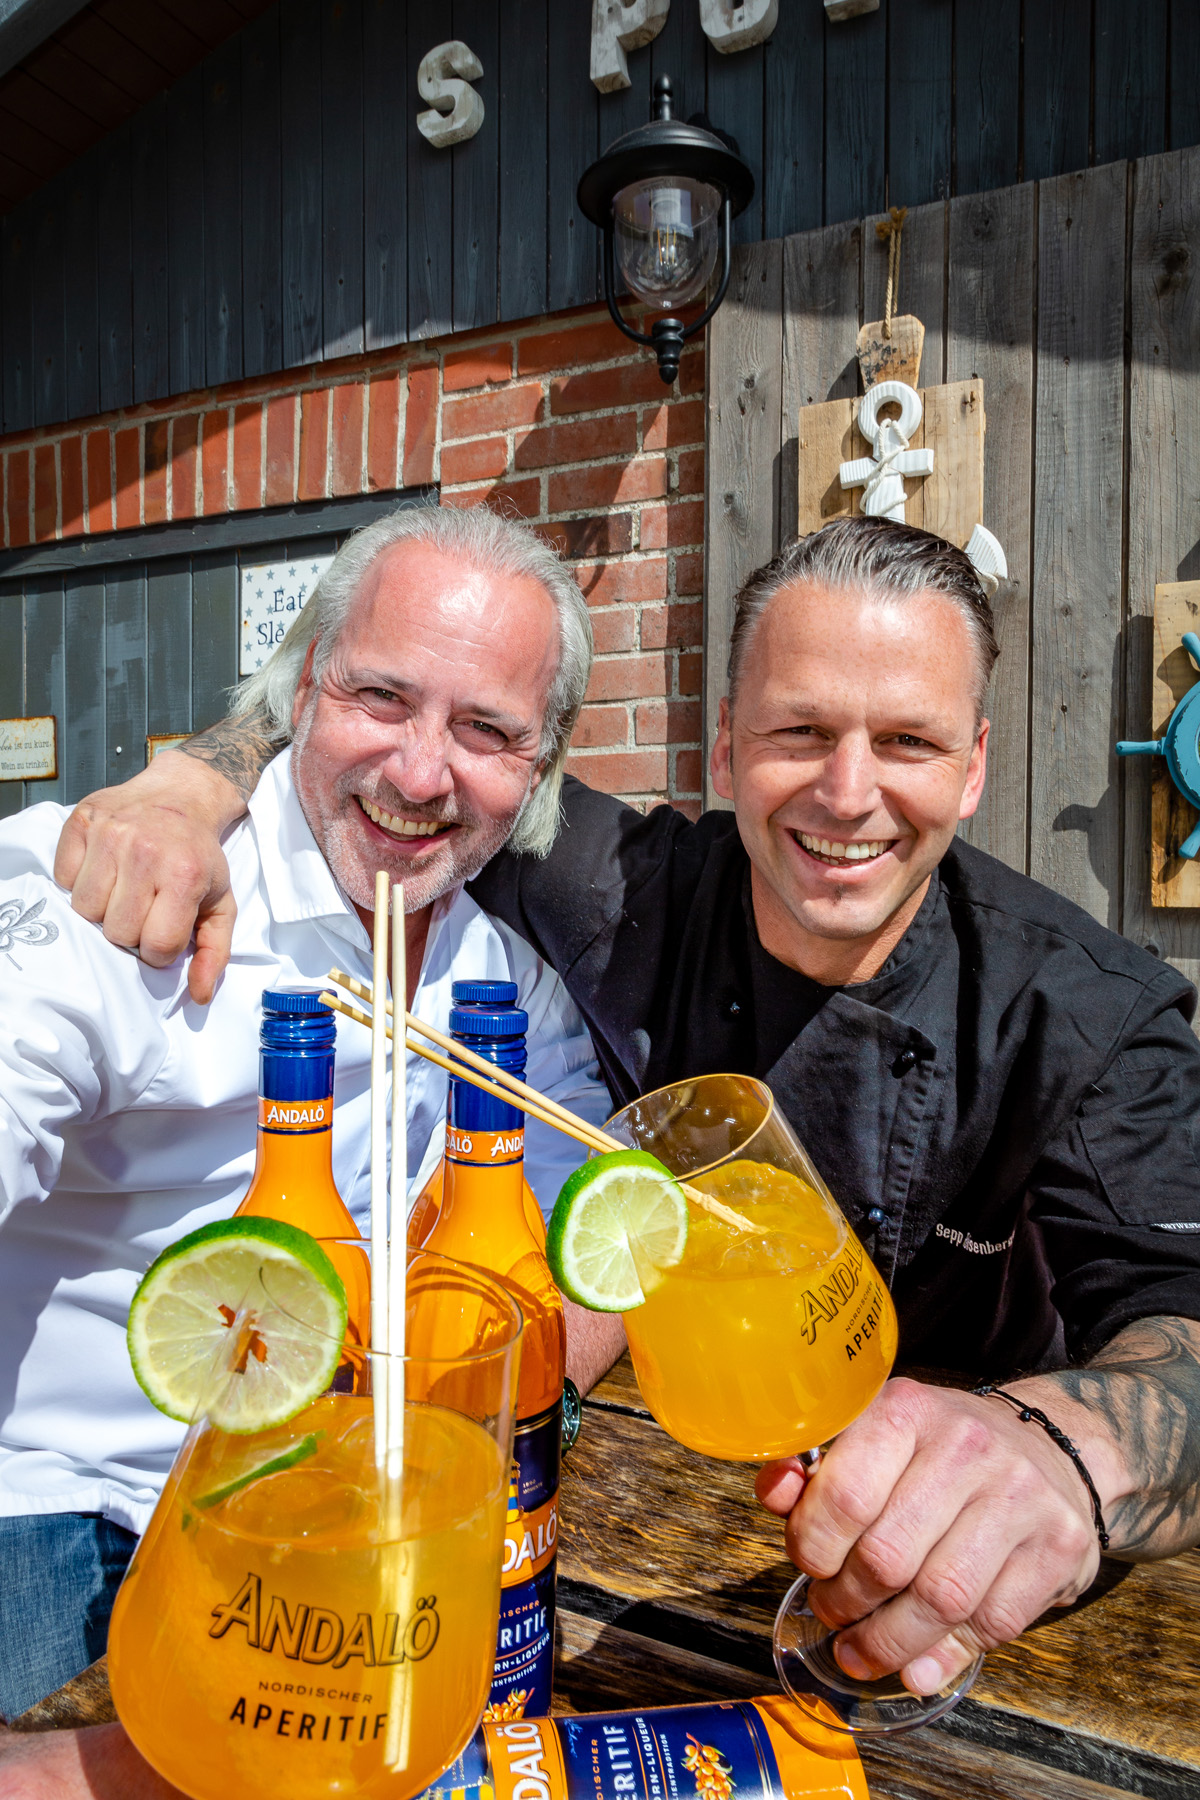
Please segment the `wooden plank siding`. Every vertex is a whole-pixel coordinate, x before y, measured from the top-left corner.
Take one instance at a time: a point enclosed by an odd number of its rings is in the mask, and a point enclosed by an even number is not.
[[[0,220],[0,433],[371,349],[592,303],[601,291],[597,232],[575,211],[578,175],[606,144],[645,117],[653,77],[671,74],[680,116],[703,112],[736,136],[757,177],[756,197],[737,225],[738,241],[774,240],[803,230],[1200,142],[1200,8],[1191,0],[1039,0],[882,0],[878,12],[831,25],[816,0],[789,0],[765,45],[724,57],[703,36],[697,0],[676,0],[651,47],[630,54],[630,89],[600,96],[588,78],[590,9],[583,0],[387,0],[279,0]],[[473,141],[435,151],[416,130],[418,62],[446,37],[463,37],[481,57],[485,125]]]
[[[1150,907],[1149,762],[1115,758],[1115,741],[1149,735],[1155,584],[1200,576],[1200,152],[1186,149],[917,208],[905,226],[899,304],[923,317],[928,328],[921,383],[982,379],[987,419],[984,520],[1006,549],[1011,574],[994,601],[1002,653],[988,699],[992,726],[989,785],[984,804],[963,835],[1200,978],[1200,913]],[[796,449],[803,407],[860,391],[853,346],[859,325],[880,313],[886,256],[869,219],[794,235],[778,243],[782,272],[779,406],[754,405],[762,352],[749,356],[744,294],[771,260],[769,244],[739,251],[732,311],[710,340],[705,751],[724,686],[732,596],[738,584],[795,529]],[[775,342],[772,321],[754,313],[754,344]],[[766,531],[772,467],[779,469],[774,530]],[[758,519],[745,517],[745,493],[757,494]]]

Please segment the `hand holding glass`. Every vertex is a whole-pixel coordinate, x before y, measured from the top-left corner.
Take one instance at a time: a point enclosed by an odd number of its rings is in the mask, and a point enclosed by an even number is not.
[[[873,1400],[890,1374],[897,1347],[897,1324],[891,1298],[877,1271],[763,1083],[743,1075],[711,1075],[658,1090],[625,1107],[606,1126],[612,1136],[655,1155],[673,1174],[741,1216],[747,1231],[690,1202],[687,1241],[681,1261],[670,1269],[638,1268],[647,1298],[623,1318],[640,1389],[654,1417],[679,1442],[713,1457],[761,1462],[805,1453],[848,1427]],[[775,1662],[784,1685],[802,1705],[822,1700],[859,1736],[904,1729],[947,1712],[975,1678],[978,1662],[951,1689],[927,1699],[913,1696],[895,1676],[864,1683],[845,1675],[833,1656],[833,1634],[804,1604],[809,1578],[803,1575],[786,1595],[775,1624]]]

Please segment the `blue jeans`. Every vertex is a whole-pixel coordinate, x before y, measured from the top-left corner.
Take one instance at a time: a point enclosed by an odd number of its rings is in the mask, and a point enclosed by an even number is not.
[[[86,1668],[105,1652],[109,1620],[118,1587],[138,1541],[135,1535],[97,1514],[66,1513],[0,1518],[0,1716],[12,1719]]]

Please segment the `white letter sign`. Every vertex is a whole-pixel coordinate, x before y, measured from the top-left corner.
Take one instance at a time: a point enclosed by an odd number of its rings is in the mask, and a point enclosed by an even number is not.
[[[701,27],[718,52],[732,54],[752,47],[765,41],[774,31],[778,16],[778,0],[715,0],[700,0]]]
[[[590,66],[591,80],[602,93],[613,92],[630,86],[626,52],[644,46],[656,37],[665,23],[669,12],[670,0],[593,0]]]
[[[484,74],[482,64],[469,46],[460,40],[450,40],[434,48],[421,61],[418,72],[418,90],[434,110],[419,113],[415,122],[421,133],[434,147],[448,147],[471,138],[479,131],[485,116],[484,102],[469,83]]]
[[[280,644],[332,560],[330,554],[318,554],[270,565],[243,565],[241,569],[241,622],[239,674],[244,676],[256,673]]]

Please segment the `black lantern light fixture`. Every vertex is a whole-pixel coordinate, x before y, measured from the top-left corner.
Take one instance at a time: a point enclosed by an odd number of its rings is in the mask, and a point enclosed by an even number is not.
[[[671,81],[663,75],[655,81],[651,122],[619,138],[580,178],[577,197],[581,212],[604,232],[604,281],[606,302],[616,325],[626,336],[655,350],[660,376],[666,385],[675,381],[684,342],[702,330],[724,299],[731,268],[731,220],[747,206],[754,192],[754,176],[733,142],[697,118],[685,123],[672,117]],[[621,317],[616,298],[616,266],[630,295],[664,315],[655,318],[648,334],[634,329]],[[720,255],[721,266],[714,296],[699,317],[687,326],[676,312],[705,292]]]

